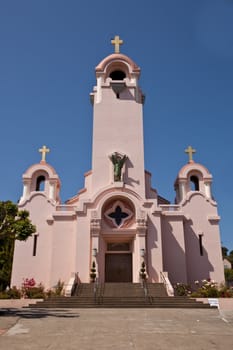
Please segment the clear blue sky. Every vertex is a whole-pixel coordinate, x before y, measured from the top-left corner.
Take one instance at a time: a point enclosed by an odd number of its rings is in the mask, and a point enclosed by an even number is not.
[[[45,144],[52,150],[47,160],[57,170],[62,182],[62,198],[63,202],[77,193],[83,186],[83,174],[91,168],[92,123],[92,107],[89,101],[89,94],[95,84],[94,67],[106,56],[114,51],[109,41],[117,33],[125,40],[121,51],[131,57],[141,68],[140,86],[146,95],[144,111],[145,159],[146,169],[153,173],[153,185],[161,195],[173,202],[175,194],[173,184],[179,169],[188,161],[184,149],[191,144],[197,151],[194,159],[208,168],[213,176],[213,193],[220,207],[222,243],[231,250],[233,246],[232,212],[233,184],[232,178],[233,168],[233,0],[117,0],[82,1],[74,0],[0,0],[0,108],[1,128],[0,147],[1,151],[0,200],[18,200],[22,193],[22,174],[32,164],[39,162],[38,148]]]

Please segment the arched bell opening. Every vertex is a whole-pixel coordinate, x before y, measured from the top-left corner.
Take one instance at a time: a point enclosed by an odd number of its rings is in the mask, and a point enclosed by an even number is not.
[[[109,76],[112,80],[116,80],[121,81],[125,79],[126,77],[126,75],[124,71],[120,70],[115,70],[111,72]]]
[[[125,78],[127,78],[129,74],[128,75],[128,70],[126,70],[126,67],[121,64],[122,65],[114,65],[109,69],[108,76],[111,80],[110,84],[112,88],[115,93],[117,99],[119,99],[122,92],[125,90],[126,86]]]
[[[191,176],[190,177],[190,190],[193,191],[199,191],[200,189],[199,182],[199,178],[197,176],[193,175]]]
[[[124,79],[129,78],[130,80],[131,76],[130,69],[127,63],[118,61],[114,61],[116,62],[111,62],[106,68],[104,76],[105,76],[105,80],[110,78],[113,81],[124,81]]]
[[[45,176],[43,175],[41,175],[37,177],[36,182],[36,189],[34,190],[39,191],[45,191]]]

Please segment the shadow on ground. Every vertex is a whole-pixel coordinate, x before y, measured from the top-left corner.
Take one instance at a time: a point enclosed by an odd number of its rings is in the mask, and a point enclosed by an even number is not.
[[[80,317],[80,314],[73,312],[71,312],[66,309],[62,310],[63,309],[54,309],[50,310],[46,309],[25,309],[7,308],[3,308],[5,309],[0,309],[0,317],[4,317],[14,316],[23,318],[28,319],[34,319],[50,317],[65,318],[75,318]]]

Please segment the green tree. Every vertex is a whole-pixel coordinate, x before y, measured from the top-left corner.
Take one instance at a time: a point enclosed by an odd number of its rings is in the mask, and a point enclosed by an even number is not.
[[[31,222],[29,218],[29,214],[26,210],[20,211],[16,205],[10,201],[0,201],[0,290],[4,290],[10,283],[12,264],[14,248],[14,244],[15,240],[25,241],[29,237],[36,231],[35,227]]]
[[[0,239],[0,291],[6,290],[5,289],[8,285],[9,287],[10,282],[12,266],[13,255],[14,247],[14,241],[13,239],[3,238],[5,239]]]
[[[233,269],[225,269],[224,271],[225,275],[225,279],[228,284],[233,282]]]
[[[36,231],[35,226],[31,224],[28,211],[24,210],[19,212],[17,205],[10,201],[0,202],[0,239],[8,238],[12,238],[13,240],[18,239],[16,240],[24,241]]]
[[[231,251],[230,252],[227,257],[227,258],[231,263],[233,268],[233,250]]]
[[[222,247],[222,254],[223,258],[226,258],[228,254],[228,248],[227,248],[223,246]]]

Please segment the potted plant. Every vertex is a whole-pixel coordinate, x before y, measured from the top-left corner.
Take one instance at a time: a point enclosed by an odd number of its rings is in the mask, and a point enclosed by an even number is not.
[[[96,278],[96,265],[94,260],[92,263],[92,265],[90,275],[91,282],[94,283]]]
[[[141,279],[144,280],[146,279],[146,275],[145,262],[143,261],[141,265],[140,274]]]

